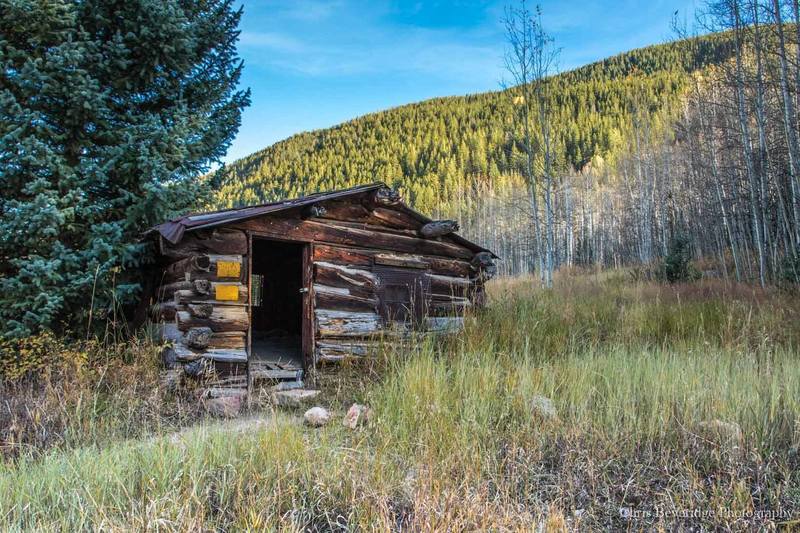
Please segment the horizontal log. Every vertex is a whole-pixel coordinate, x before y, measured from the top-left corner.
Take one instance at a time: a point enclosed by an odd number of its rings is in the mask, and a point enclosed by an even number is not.
[[[247,303],[248,299],[248,290],[246,285],[238,282],[209,282],[206,280],[195,280],[195,283],[205,282],[209,284],[209,289],[204,293],[199,292],[193,288],[176,290],[173,295],[175,302],[180,304],[197,303],[203,302],[229,304],[232,303]]]
[[[314,289],[315,304],[316,308],[334,310],[373,312],[377,312],[377,299],[352,295],[348,289],[315,284]]]
[[[248,314],[246,307],[236,306],[228,306],[214,305],[209,317],[201,317],[192,315],[189,311],[178,311],[176,314],[176,322],[180,331],[186,331],[190,328],[195,327],[210,327],[214,332],[233,331],[247,331],[249,324]]]
[[[370,214],[370,223],[378,225],[384,225],[390,227],[412,229],[419,229],[421,225],[420,221],[409,214],[396,209],[382,208],[375,208]]]
[[[200,359],[206,359],[220,362],[233,363],[238,363],[247,362],[247,351],[243,348],[239,349],[229,348],[208,348],[204,350],[191,347],[181,342],[174,345],[173,349],[179,361],[192,361]]]
[[[361,337],[379,334],[381,330],[381,322],[377,313],[365,313],[316,309],[315,312],[317,335],[322,336],[345,337]]]
[[[432,316],[462,316],[466,311],[472,307],[472,302],[467,298],[462,298],[456,297],[444,299],[438,295],[433,295],[433,296],[429,305],[429,314]]]
[[[174,320],[177,311],[185,308],[182,306],[178,306],[175,302],[167,301],[165,302],[160,302],[152,305],[150,309],[151,317],[157,321],[170,321]]]
[[[324,362],[337,362],[349,358],[364,358],[378,349],[379,344],[362,341],[343,340],[339,341],[330,341],[317,341],[315,348],[317,361]]]
[[[322,218],[334,220],[357,222],[368,222],[370,212],[362,205],[351,200],[328,200],[322,203],[326,209],[326,213],[321,216]]]
[[[330,220],[327,224],[332,227],[351,228],[372,231],[392,235],[398,235],[412,237],[419,237],[419,232],[415,229],[391,227],[371,224],[367,222],[360,222],[333,220]]]
[[[475,284],[469,278],[465,278],[432,274],[427,274],[427,277],[430,281],[430,290],[432,294],[451,295],[461,297],[467,296]]]
[[[247,333],[243,331],[226,331],[222,332],[215,332],[209,341],[208,348],[220,348],[243,349],[246,347]]]
[[[181,259],[204,254],[243,255],[247,254],[248,246],[246,234],[240,230],[224,228],[218,228],[211,230],[199,230],[186,233],[180,242],[174,245],[161,238],[161,254],[167,257]]]
[[[434,238],[443,236],[455,232],[459,230],[459,225],[456,221],[450,220],[440,220],[424,224],[420,230],[420,232],[424,238]]]
[[[165,270],[165,279],[172,281],[190,281],[192,273],[207,272],[210,270],[211,262],[208,255],[196,255],[187,257],[174,262],[167,266]]]
[[[179,260],[171,264],[165,269],[164,278],[165,282],[173,282],[203,280],[210,282],[215,281],[241,281],[246,279],[246,263],[241,255],[226,255],[208,254],[195,256]]]
[[[374,257],[374,262],[379,265],[396,266],[406,268],[427,269],[430,263],[416,255],[404,254],[378,253]]]
[[[193,349],[182,342],[177,343],[173,344],[172,349],[178,361],[186,362],[187,361],[194,361],[198,359],[202,358],[201,352],[197,349]]]
[[[335,226],[322,221],[270,218],[265,217],[241,222],[240,227],[260,234],[285,240],[289,239],[304,242],[317,242],[378,249],[440,256],[453,258],[472,259],[473,253],[465,247],[456,244],[362,229]]]
[[[315,262],[325,262],[354,267],[370,267],[374,264],[390,264],[394,263],[398,266],[410,266],[415,265],[421,267],[428,268],[432,273],[462,277],[468,277],[474,273],[469,262],[457,259],[447,259],[441,257],[407,253],[387,252],[351,248],[321,244],[315,244],[313,252],[313,258]]]
[[[245,349],[208,348],[202,355],[204,358],[219,362],[240,363],[247,362],[247,353]]]
[[[192,282],[184,281],[178,281],[176,282],[170,283],[159,286],[156,290],[156,298],[163,301],[172,300],[175,292],[179,290],[192,290],[193,286]]]
[[[376,276],[371,272],[367,270],[338,265],[332,263],[322,262],[318,262],[314,264],[314,282],[321,285],[348,289],[350,295],[365,298],[369,298],[374,297],[377,280]]]
[[[372,267],[374,252],[328,245],[317,244],[313,246],[313,253],[312,255],[314,262],[320,262],[331,263],[353,267]]]
[[[173,320],[172,322],[165,322],[159,325],[159,336],[162,342],[176,342],[181,339],[183,334],[177,327]]]

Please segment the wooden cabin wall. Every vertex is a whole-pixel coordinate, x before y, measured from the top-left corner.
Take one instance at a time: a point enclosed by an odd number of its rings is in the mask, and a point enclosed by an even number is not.
[[[316,216],[304,217],[299,213],[253,219],[239,223],[235,227],[263,237],[312,243],[313,283],[311,290],[313,304],[315,360],[319,362],[338,361],[346,357],[366,355],[384,337],[406,337],[410,332],[404,324],[388,323],[380,315],[379,288],[381,267],[392,267],[418,273],[425,278],[426,304],[429,314],[425,320],[425,330],[451,330],[463,327],[463,314],[482,300],[483,284],[480,272],[471,264],[476,253],[446,237],[424,238],[419,230],[420,221],[401,209],[369,205],[349,199],[321,202],[323,209],[314,211]]]
[[[160,253],[167,261],[156,293],[158,302],[154,307],[154,315],[162,324],[164,339],[173,341],[171,352],[164,356],[174,360],[173,364],[178,366],[200,359],[214,361],[226,372],[245,374],[247,357],[246,347],[249,327],[248,291],[248,239],[244,231],[222,228],[213,230],[201,230],[187,234],[176,246],[160,238]]]

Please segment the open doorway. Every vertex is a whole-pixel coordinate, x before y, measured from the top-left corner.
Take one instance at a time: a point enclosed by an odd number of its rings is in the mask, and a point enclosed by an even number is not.
[[[302,339],[303,329],[303,260],[304,244],[273,241],[253,238],[252,246],[251,303],[252,307],[251,328],[251,362],[265,369],[280,370],[303,369]]]

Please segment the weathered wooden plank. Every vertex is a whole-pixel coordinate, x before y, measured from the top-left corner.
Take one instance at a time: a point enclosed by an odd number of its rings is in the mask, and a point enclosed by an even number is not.
[[[245,349],[247,333],[243,331],[223,331],[221,332],[215,332],[209,341],[208,348],[220,348]]]
[[[420,232],[415,229],[410,229],[376,225],[365,222],[342,221],[338,220],[330,220],[327,224],[331,227],[360,229],[394,235],[398,235],[416,238],[420,236]]]
[[[377,313],[369,313],[325,310],[316,308],[315,312],[317,335],[321,336],[344,337],[358,337],[374,335],[380,333],[381,329],[381,321]]]
[[[431,273],[461,277],[469,277],[473,272],[468,261],[417,254],[391,252],[350,248],[323,244],[316,244],[314,248],[314,260],[318,262],[327,262],[345,266],[370,267],[374,264],[394,264],[398,266],[416,266],[429,268]]]
[[[377,208],[371,211],[369,221],[373,224],[399,228],[416,229],[420,228],[421,224],[417,219],[407,213],[402,212],[396,209],[386,208]]]
[[[426,269],[429,267],[430,263],[421,258],[420,256],[408,254],[376,253],[374,257],[374,263],[380,265],[395,266],[407,268]]]
[[[372,312],[377,312],[377,299],[351,295],[349,289],[337,287],[329,287],[325,285],[314,284],[315,307],[321,309]]]
[[[298,380],[302,379],[302,370],[282,369],[270,369],[261,367],[263,368],[251,368],[249,373],[251,381],[270,380]]]
[[[219,362],[229,362],[240,363],[247,362],[247,354],[246,350],[242,349],[209,348],[209,349],[202,353],[202,357]]]
[[[374,297],[377,280],[376,276],[371,272],[367,270],[345,266],[324,262],[314,263],[314,282],[321,285],[348,289],[350,295],[365,298],[369,298]]]
[[[432,274],[426,274],[430,282],[430,290],[432,294],[449,295],[463,297],[467,295],[473,286],[473,282],[469,278],[465,278]]]
[[[218,228],[211,230],[200,230],[186,233],[180,242],[174,245],[161,238],[162,245],[161,253],[166,257],[181,259],[203,254],[243,255],[247,254],[247,238],[244,231],[225,228]]]
[[[464,313],[473,306],[472,302],[468,298],[460,297],[452,297],[444,295],[432,295],[428,308],[430,316],[463,316]]]
[[[238,306],[227,306],[215,305],[208,317],[202,317],[194,315],[188,311],[178,311],[175,317],[178,328],[182,331],[186,331],[190,328],[195,327],[210,327],[214,332],[235,331],[247,331],[249,322],[246,307]]]
[[[294,219],[263,218],[241,222],[239,227],[280,239],[289,239],[304,242],[318,242],[423,254],[455,258],[472,259],[473,253],[465,247],[451,243],[393,234],[378,231],[346,227],[340,227],[318,221]]]
[[[334,263],[336,264],[354,267],[372,267],[374,252],[367,250],[361,250],[321,244],[316,244],[313,248],[313,261],[318,262]]]
[[[367,341],[339,340],[327,340],[317,342],[316,347],[316,352],[317,360],[321,362],[337,362],[349,358],[358,358],[365,357],[376,350],[379,345],[376,343],[371,343]]]
[[[367,222],[371,213],[361,204],[355,203],[351,200],[328,200],[323,202],[326,212],[322,217],[326,219],[356,222]]]

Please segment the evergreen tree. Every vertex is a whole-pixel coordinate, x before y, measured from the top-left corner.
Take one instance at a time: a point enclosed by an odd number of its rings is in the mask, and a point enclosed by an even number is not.
[[[124,302],[136,294],[137,284],[133,274],[145,255],[139,232],[193,204],[204,191],[194,178],[223,156],[240,124],[240,113],[249,100],[249,92],[236,90],[242,67],[235,49],[241,10],[234,10],[232,0],[0,0],[0,271],[0,336],[23,336],[43,328],[66,328],[81,325],[93,299],[95,313],[106,311],[116,302]]]

